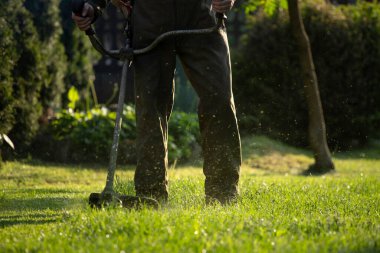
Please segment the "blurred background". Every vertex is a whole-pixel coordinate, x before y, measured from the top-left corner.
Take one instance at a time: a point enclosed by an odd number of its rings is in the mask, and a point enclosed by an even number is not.
[[[31,158],[57,162],[86,162],[107,163],[111,143],[121,63],[101,56],[93,49],[85,35],[75,27],[71,19],[70,0],[26,0],[18,1],[4,0],[3,7],[0,11],[0,132],[0,159],[6,160]],[[327,131],[327,141],[332,152],[352,150],[380,142],[380,4],[376,1],[316,1],[302,1],[300,8],[312,50]],[[297,147],[308,147],[308,113],[296,45],[291,33],[288,14],[281,0],[273,0],[258,8],[252,8],[248,1],[237,1],[235,9],[229,13],[227,27],[232,55],[233,81],[236,106],[242,135],[265,135]],[[169,157],[171,162],[186,161],[199,152],[199,133],[196,113],[197,109],[197,98],[178,61],[175,79],[176,83],[175,109],[170,122]],[[134,163],[136,159],[134,146],[135,132],[133,77],[129,77],[119,156],[120,163]],[[123,44],[123,17],[114,7],[109,6],[103,17],[96,22],[96,29],[106,48],[120,48]]]

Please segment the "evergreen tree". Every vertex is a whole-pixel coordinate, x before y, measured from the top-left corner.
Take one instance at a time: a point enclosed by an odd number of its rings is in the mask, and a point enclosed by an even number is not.
[[[14,99],[11,104],[13,117],[9,115],[6,117],[16,119],[15,123],[8,133],[15,144],[18,153],[22,153],[30,143],[38,130],[38,118],[41,114],[40,92],[43,85],[43,78],[47,75],[42,62],[42,49],[40,45],[38,35],[33,23],[31,14],[25,9],[21,1],[4,0],[0,12],[0,19],[5,20],[7,26],[12,28],[13,33],[8,42],[8,47],[2,54],[10,54],[10,61],[13,63],[8,66],[8,77],[2,77],[2,88],[6,84],[8,88],[10,83],[12,83],[12,96]],[[2,59],[3,65],[7,64]],[[7,31],[1,29],[2,33]],[[7,93],[9,96],[9,88]],[[12,75],[9,74],[10,70]]]
[[[64,78],[67,67],[67,62],[64,48],[60,40],[62,33],[59,8],[59,0],[52,0],[48,1],[42,0],[25,0],[24,6],[30,11],[33,16],[33,22],[38,32],[39,38],[43,49],[42,54],[42,61],[45,66],[47,75],[43,79],[43,84],[41,92],[41,101],[44,109],[51,108],[61,108],[61,96],[65,89]]]
[[[16,49],[12,40],[13,36],[13,32],[10,28],[4,17],[0,17],[0,53],[1,57],[0,66],[0,117],[0,134],[7,134],[11,129],[14,123],[13,108],[15,101],[12,95],[13,85],[12,69],[13,69],[15,64],[15,60],[17,57],[17,53]]]
[[[0,16],[0,54],[2,59],[0,62],[0,128],[0,134],[8,134],[12,127],[14,123],[13,108],[14,104],[14,100],[12,96],[12,85],[13,81],[12,76],[12,69],[15,63],[14,59],[16,58],[16,51],[12,43],[12,39],[13,33],[4,18]],[[0,137],[0,167],[1,169],[2,157],[1,152],[3,147],[5,147],[5,142],[4,144]]]
[[[61,40],[64,45],[66,54],[68,61],[68,66],[65,78],[66,91],[72,86],[75,86],[79,91],[82,97],[88,101],[90,97],[90,88],[93,83],[95,77],[93,68],[93,64],[101,57],[92,47],[86,35],[76,27],[71,17],[71,0],[61,0],[60,6],[63,34]]]

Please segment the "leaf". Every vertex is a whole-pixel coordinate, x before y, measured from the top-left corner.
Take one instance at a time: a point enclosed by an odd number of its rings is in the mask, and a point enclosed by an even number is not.
[[[243,3],[243,7],[245,10],[245,12],[247,15],[256,11],[257,9],[258,8],[264,4],[266,0],[248,0],[247,2]]]
[[[288,4],[287,0],[280,0],[279,7],[282,9],[287,10],[288,8]]]
[[[287,0],[249,0],[243,4],[242,7],[244,8],[245,12],[247,15],[254,12],[259,8],[263,8],[264,12],[269,16],[273,16],[279,8],[280,9],[287,9]]]
[[[77,89],[73,86],[72,86],[69,91],[67,97],[70,102],[68,105],[69,108],[74,109],[75,109],[76,102],[80,99],[79,93],[78,93]]]
[[[272,16],[275,12],[277,8],[278,1],[276,0],[267,0],[265,3],[264,7],[264,11],[267,15]]]
[[[10,138],[5,134],[0,134],[0,140],[3,139],[4,139],[5,142],[13,149],[15,149],[14,145]]]

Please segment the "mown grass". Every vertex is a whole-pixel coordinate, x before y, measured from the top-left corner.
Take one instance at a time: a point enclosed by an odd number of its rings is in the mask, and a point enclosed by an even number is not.
[[[0,172],[0,252],[380,252],[380,152],[376,149],[364,150],[348,154],[337,154],[334,159],[337,169],[336,173],[318,177],[308,177],[298,176],[312,161],[309,153],[275,142],[264,137],[257,136],[243,139],[244,161],[240,186],[241,196],[237,204],[228,206],[204,206],[203,177],[201,169],[195,166],[181,166],[170,169],[170,201],[159,210],[144,209],[139,211],[114,208],[98,211],[90,209],[86,203],[90,192],[101,191],[106,174],[103,166],[67,166],[30,162],[8,162]],[[129,167],[122,167],[118,174],[117,189],[124,193],[133,194],[133,170]]]

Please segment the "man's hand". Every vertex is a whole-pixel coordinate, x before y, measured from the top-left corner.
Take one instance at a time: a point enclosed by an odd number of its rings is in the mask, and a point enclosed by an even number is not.
[[[232,9],[232,8],[234,4],[235,0],[212,0],[212,8],[215,12],[219,13],[223,13],[227,12]]]
[[[86,3],[85,4],[81,15],[83,16],[78,16],[73,13],[72,14],[72,18],[80,30],[85,31],[91,27],[91,24],[95,16],[95,13],[93,8],[90,4]]]

